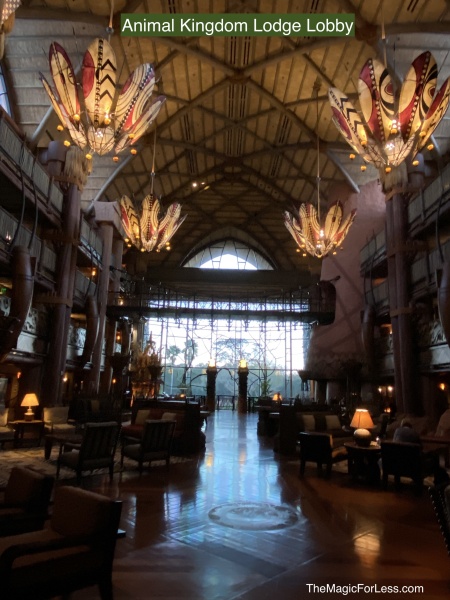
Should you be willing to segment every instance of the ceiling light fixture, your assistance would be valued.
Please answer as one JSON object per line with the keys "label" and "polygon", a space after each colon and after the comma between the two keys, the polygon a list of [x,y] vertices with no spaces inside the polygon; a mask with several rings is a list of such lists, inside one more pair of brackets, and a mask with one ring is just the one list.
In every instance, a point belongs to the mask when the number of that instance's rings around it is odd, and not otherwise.
{"label": "ceiling light fixture", "polygon": [[89,46],[84,55],[81,71],[81,82],[77,81],[71,61],[64,48],[56,42],[51,43],[49,54],[49,63],[54,86],[54,90],[40,72],[40,78],[46,92],[61,123],[68,131],[74,143],[91,154],[105,155],[114,149],[116,155],[139,140],[154,120],[165,100],[165,96],[158,96],[154,102],[150,103],[155,83],[155,75],[152,65],[148,63],[141,64],[133,71],[123,86],[119,87],[117,79],[117,63],[114,51],[109,42],[102,38],[97,38]]}
{"label": "ceiling light fixture", "polygon": [[156,131],[155,129],[150,194],[143,199],[139,216],[132,200],[127,195],[122,196],[119,202],[122,222],[126,236],[141,252],[149,252],[155,249],[158,253],[165,246],[170,250],[170,240],[184,221],[187,215],[181,216],[181,205],[176,202],[169,206],[163,218],[159,220],[160,203],[153,193],[155,174]]}
{"label": "ceiling light fixture", "polygon": [[[285,225],[299,247],[305,249],[312,257],[323,258],[342,244],[355,217],[357,210],[353,210],[343,221],[343,204],[339,201],[334,202],[329,208],[323,225],[321,224],[320,207],[320,158],[319,135],[317,130],[317,209],[310,203],[301,203],[298,212],[298,219],[286,210],[284,216]],[[317,129],[319,122],[318,95],[320,85],[316,85]]]}
{"label": "ceiling light fixture", "polygon": [[387,68],[378,60],[370,59],[366,62],[359,75],[358,90],[361,112],[356,110],[346,95],[334,87],[329,89],[329,97],[335,125],[349,144],[365,161],[374,165],[382,173],[389,173],[408,158],[413,159],[422,148],[433,149],[433,144],[427,142],[445,114],[450,100],[450,77],[445,82],[436,94],[438,69],[432,53],[427,51],[417,57],[410,67],[398,94],[395,93],[393,82]]}

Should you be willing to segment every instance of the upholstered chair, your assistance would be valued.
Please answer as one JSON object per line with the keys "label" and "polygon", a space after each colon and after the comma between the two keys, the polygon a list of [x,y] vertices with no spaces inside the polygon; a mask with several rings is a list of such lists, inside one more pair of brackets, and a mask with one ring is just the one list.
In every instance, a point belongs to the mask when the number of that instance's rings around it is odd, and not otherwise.
{"label": "upholstered chair", "polygon": [[175,420],[160,419],[162,420],[147,420],[144,425],[142,437],[138,442],[134,439],[130,440],[124,437],[122,444],[121,459],[121,470],[123,466],[124,457],[137,461],[139,465],[139,472],[141,473],[143,469],[143,464],[148,462],[150,466],[153,460],[166,460],[166,466],[169,466],[172,442],[176,424]]}
{"label": "upholstered chair", "polygon": [[119,433],[119,426],[117,422],[90,423],[85,425],[81,444],[61,443],[59,454],[57,461],[57,467],[56,478],[58,479],[61,466],[71,469],[76,470],[77,484],[81,483],[82,472],[87,471],[91,471],[101,468],[109,468],[110,480],[113,478],[114,466],[114,459]]}
{"label": "upholstered chair", "polygon": [[0,410],[0,445],[3,449],[5,442],[10,442],[14,440],[14,433],[13,429],[9,426],[8,421],[8,415],[9,413],[8,408],[3,408],[5,409]]}
{"label": "upholstered chair", "polygon": [[7,484],[0,497],[0,537],[18,534],[25,532],[42,529],[44,523],[48,516],[48,509],[54,481],[53,477],[44,475],[24,467],[13,467],[10,474]]}
{"label": "upholstered chair", "polygon": [[122,503],[92,492],[69,486],[61,486],[56,489],[53,513],[47,527],[43,530],[8,537],[0,538],[0,567],[1,597],[10,600],[27,599],[42,600],[59,596],[68,597],[71,592],[98,584],[101,600],[113,600],[112,577],[112,568]]}
{"label": "upholstered chair", "polygon": [[396,488],[400,487],[401,478],[408,478],[413,480],[417,493],[420,494],[423,488],[423,479],[427,476],[434,475],[439,465],[438,455],[434,453],[427,454],[423,452],[421,444],[389,441],[381,441],[382,480],[384,488],[387,488],[389,475],[393,476]]}
{"label": "upholstered chair", "polygon": [[75,425],[74,421],[69,420],[69,407],[65,406],[56,406],[52,407],[43,407],[43,418],[46,434],[69,433],[75,432]]}
{"label": "upholstered chair", "polygon": [[324,464],[326,467],[326,475],[328,478],[331,474],[332,464],[347,458],[347,454],[345,448],[341,446],[333,448],[332,436],[328,433],[316,432],[300,432],[299,436],[300,454],[300,465],[299,476],[303,477],[305,470],[306,462],[316,462],[318,472],[320,475]]}

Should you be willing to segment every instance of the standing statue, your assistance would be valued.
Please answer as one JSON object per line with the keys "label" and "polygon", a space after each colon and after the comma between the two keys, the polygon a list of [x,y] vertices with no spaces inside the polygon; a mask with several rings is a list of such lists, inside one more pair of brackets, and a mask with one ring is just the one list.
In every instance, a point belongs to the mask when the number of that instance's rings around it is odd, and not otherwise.
{"label": "standing statue", "polygon": [[142,352],[137,344],[132,344],[132,357],[130,369],[131,373],[133,398],[139,397],[150,398],[157,396],[162,382],[161,376],[163,367],[161,365],[161,361],[160,357],[156,351],[156,345],[150,333],[150,337],[143,351]]}

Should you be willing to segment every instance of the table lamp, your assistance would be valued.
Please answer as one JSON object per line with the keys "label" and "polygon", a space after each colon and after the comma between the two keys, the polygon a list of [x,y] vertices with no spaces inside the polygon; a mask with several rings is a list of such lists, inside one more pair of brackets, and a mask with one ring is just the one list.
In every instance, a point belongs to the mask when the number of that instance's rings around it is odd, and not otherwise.
{"label": "table lamp", "polygon": [[371,434],[368,429],[375,427],[370,414],[367,409],[356,409],[352,420],[349,427],[355,428],[354,435],[354,440],[357,445],[366,447],[370,446],[371,440]]}
{"label": "table lamp", "polygon": [[29,408],[24,415],[24,421],[34,421],[34,413],[32,407],[38,406],[39,402],[36,393],[27,393],[24,397],[21,403],[21,406],[25,406]]}
{"label": "table lamp", "polygon": [[273,398],[272,398],[274,402],[281,402],[282,400],[282,396],[280,392],[276,392],[273,396]]}

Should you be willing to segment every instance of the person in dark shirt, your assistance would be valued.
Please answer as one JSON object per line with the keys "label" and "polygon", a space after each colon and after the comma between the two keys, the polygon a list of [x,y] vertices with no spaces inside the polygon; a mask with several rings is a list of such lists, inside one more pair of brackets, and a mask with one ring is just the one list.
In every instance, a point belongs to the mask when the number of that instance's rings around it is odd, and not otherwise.
{"label": "person in dark shirt", "polygon": [[411,424],[409,420],[403,419],[401,422],[400,427],[397,428],[394,433],[393,440],[395,442],[402,442],[415,443],[419,444],[421,443],[419,434],[413,429]]}

